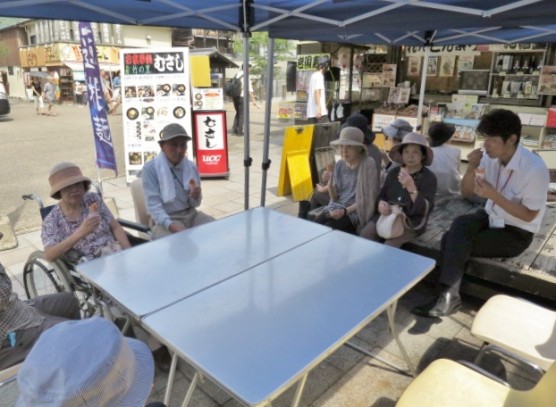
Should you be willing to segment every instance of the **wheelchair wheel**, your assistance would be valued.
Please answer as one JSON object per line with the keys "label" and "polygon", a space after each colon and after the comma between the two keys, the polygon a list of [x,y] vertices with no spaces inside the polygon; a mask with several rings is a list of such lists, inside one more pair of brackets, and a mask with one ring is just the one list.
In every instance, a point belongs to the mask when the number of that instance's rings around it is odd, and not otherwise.
{"label": "wheelchair wheel", "polygon": [[42,295],[52,294],[64,291],[73,292],[72,288],[67,276],[69,275],[67,268],[62,262],[58,261],[51,263],[46,260],[42,251],[35,251],[29,257],[24,267],[23,277],[25,290],[26,294],[29,299]]}

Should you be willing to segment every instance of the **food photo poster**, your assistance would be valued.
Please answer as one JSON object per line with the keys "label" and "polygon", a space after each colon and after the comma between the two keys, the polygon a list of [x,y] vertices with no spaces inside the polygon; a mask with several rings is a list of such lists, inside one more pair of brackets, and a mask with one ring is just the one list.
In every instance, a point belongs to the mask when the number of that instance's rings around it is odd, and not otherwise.
{"label": "food photo poster", "polygon": [[[191,98],[189,63],[189,48],[169,48],[160,49],[150,48],[148,49],[123,49],[120,54],[121,66],[122,108],[126,173],[127,182],[133,181],[141,170],[145,162],[154,158],[161,150],[158,143],[160,131],[167,125],[171,123],[177,123],[183,126],[190,135],[192,135],[191,117]],[[191,160],[193,148],[190,145],[187,154]]]}

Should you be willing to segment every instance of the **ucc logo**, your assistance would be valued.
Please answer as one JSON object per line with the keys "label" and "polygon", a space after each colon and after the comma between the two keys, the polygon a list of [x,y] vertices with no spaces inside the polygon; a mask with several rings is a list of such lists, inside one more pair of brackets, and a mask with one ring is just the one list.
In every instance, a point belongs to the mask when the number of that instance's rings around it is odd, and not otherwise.
{"label": "ucc logo", "polygon": [[208,163],[218,163],[221,159],[221,155],[206,155],[204,156],[203,157],[203,162]]}

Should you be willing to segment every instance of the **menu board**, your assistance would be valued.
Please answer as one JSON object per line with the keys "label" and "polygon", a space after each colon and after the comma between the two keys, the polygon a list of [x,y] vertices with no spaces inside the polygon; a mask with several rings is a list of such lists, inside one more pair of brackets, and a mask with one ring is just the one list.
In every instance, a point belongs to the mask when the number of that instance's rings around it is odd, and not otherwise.
{"label": "menu board", "polygon": [[192,94],[193,94],[193,111],[208,110],[223,110],[224,106],[223,93],[222,88],[193,88]]}
{"label": "menu board", "polygon": [[[147,49],[125,49],[120,51],[121,70],[122,109],[126,172],[127,181],[131,182],[142,168],[144,163],[159,154],[160,148],[158,143],[160,131],[167,125],[171,123],[179,123],[192,137],[191,116],[191,99],[189,63],[189,48],[171,48],[163,49],[149,48]],[[190,145],[187,153],[191,160],[193,149]]]}

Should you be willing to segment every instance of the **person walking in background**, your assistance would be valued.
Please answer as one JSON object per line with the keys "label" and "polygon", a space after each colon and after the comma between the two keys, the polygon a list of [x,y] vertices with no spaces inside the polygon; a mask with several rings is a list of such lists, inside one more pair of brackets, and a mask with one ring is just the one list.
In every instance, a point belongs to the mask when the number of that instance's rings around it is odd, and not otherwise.
{"label": "person walking in background", "polygon": [[48,108],[46,115],[51,116],[56,116],[54,107],[54,103],[56,100],[56,86],[54,82],[54,78],[52,76],[48,76],[47,81],[44,88],[43,97],[47,104]]}
{"label": "person walking in background", "polygon": [[41,85],[39,79],[35,78],[32,79],[31,85],[33,93],[33,97],[35,102],[35,106],[36,114],[39,115],[43,114],[44,105],[43,98],[43,93]]}
{"label": "person walking in background", "polygon": [[[244,88],[245,84],[243,70],[243,64],[242,67],[242,71],[239,72],[234,76],[241,81],[241,90],[238,96],[233,97],[233,101],[235,113],[232,129],[232,133],[237,136],[243,136],[244,132]],[[251,82],[249,79],[248,87],[249,97],[251,101],[255,100],[253,87]],[[251,72],[252,65],[250,63],[248,67],[249,72]]]}
{"label": "person walking in background", "polygon": [[329,121],[326,100],[326,91],[325,87],[324,74],[327,70],[329,66],[329,57],[319,57],[317,69],[311,76],[307,96],[307,119],[312,123],[323,123]]}

